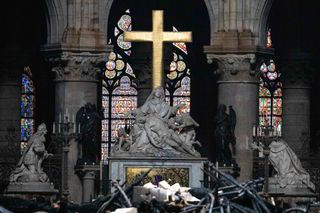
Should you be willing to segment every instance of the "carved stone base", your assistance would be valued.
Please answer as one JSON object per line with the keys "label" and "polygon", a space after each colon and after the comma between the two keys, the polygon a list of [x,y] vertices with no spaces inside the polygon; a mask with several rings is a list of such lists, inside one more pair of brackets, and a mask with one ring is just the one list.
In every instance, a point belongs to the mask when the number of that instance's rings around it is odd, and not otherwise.
{"label": "carved stone base", "polygon": [[291,206],[302,206],[312,201],[315,201],[318,196],[318,194],[313,192],[306,186],[301,184],[302,185],[289,185],[284,188],[281,188],[276,179],[277,178],[269,178],[269,184],[268,193],[271,197],[275,197],[276,199],[275,200],[282,203],[286,203],[290,205]]}
{"label": "carved stone base", "polygon": [[23,199],[30,200],[34,200],[36,197],[41,196],[51,201],[55,198],[58,193],[58,190],[54,189],[54,187],[52,183],[31,182],[27,183],[10,183],[7,188],[5,192],[5,195],[13,197],[19,197]]}
{"label": "carved stone base", "polygon": [[148,170],[150,168],[154,168],[145,179],[145,182],[152,182],[157,181],[156,178],[160,178],[167,181],[171,185],[177,182],[182,186],[197,187],[201,187],[203,180],[203,173],[200,169],[203,167],[203,163],[208,159],[204,158],[163,158],[141,157],[111,157],[109,161],[109,172],[111,180],[117,180],[131,182],[140,174]]}
{"label": "carved stone base", "polygon": [[95,188],[96,190],[95,182],[96,184],[96,179],[97,175],[100,170],[100,169],[99,165],[77,165],[75,168],[75,173],[81,178],[82,182],[82,203],[85,203],[93,201],[92,200],[96,195],[97,194]]}

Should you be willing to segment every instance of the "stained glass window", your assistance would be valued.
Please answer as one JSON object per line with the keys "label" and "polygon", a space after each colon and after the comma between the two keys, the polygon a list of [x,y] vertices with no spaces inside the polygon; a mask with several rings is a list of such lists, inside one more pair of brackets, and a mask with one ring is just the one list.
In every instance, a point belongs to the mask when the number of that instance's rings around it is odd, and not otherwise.
{"label": "stained glass window", "polygon": [[[184,106],[177,113],[190,113],[190,82],[191,84],[190,75],[190,70],[188,64],[186,60],[188,55],[187,48],[185,43],[181,42],[182,43],[173,43],[173,59],[170,64],[170,68],[169,73],[165,76],[167,76],[166,83],[166,99],[168,103],[173,106],[180,104]],[[172,31],[178,31],[174,26]]]}
{"label": "stained glass window", "polygon": [[34,118],[33,120],[35,104],[34,87],[32,79],[32,73],[29,67],[24,67],[24,69],[21,80],[21,133],[21,151],[23,151],[30,136],[33,134],[34,130]]}
{"label": "stained glass window", "polygon": [[119,128],[126,128],[132,122],[128,117],[127,113],[137,108],[137,93],[136,86],[134,82],[135,76],[133,70],[128,62],[128,58],[131,54],[131,42],[123,42],[123,31],[131,31],[131,19],[130,12],[128,9],[121,17],[114,29],[114,33],[109,42],[114,45],[114,52],[111,52],[108,60],[102,74],[102,109],[104,117],[102,121],[102,130],[101,159],[106,163],[111,149],[117,138]]}
{"label": "stained glass window", "polygon": [[282,126],[282,84],[280,78],[280,73],[277,72],[275,64],[273,60],[271,60],[262,64],[260,68],[260,75],[259,98],[259,125],[264,126],[272,126],[276,135],[281,136]]}

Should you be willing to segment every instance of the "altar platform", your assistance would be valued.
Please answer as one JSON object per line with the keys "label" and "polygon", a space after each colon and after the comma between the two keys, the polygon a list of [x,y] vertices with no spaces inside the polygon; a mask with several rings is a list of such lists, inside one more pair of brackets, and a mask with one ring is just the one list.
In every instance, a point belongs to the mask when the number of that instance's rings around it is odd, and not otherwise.
{"label": "altar platform", "polygon": [[161,157],[157,158],[153,157],[109,157],[109,169],[110,179],[113,180],[126,181],[130,183],[140,174],[147,171],[151,168],[153,168],[143,182],[143,183],[152,182],[156,182],[155,178],[166,180],[170,184],[178,183],[182,186],[191,187],[201,187],[203,183],[204,179],[204,175],[202,170],[204,163],[208,158],[177,158],[179,157],[171,158]]}

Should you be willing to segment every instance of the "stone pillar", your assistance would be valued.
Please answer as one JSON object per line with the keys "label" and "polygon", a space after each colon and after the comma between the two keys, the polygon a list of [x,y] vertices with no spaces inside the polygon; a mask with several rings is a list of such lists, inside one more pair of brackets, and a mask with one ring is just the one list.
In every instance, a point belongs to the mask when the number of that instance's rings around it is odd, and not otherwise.
{"label": "stone pillar", "polygon": [[[21,115],[20,117],[21,87],[21,74],[22,74],[24,65],[19,61],[19,57],[14,56],[10,57],[2,56],[0,63],[1,63],[0,68],[0,148],[1,152],[0,161],[15,164],[19,158],[20,154],[20,145],[21,135],[20,130],[21,126],[20,121]],[[1,157],[5,157],[7,159],[1,159]],[[8,159],[9,155],[13,158]]]}
{"label": "stone pillar", "polygon": [[207,53],[207,57],[209,61],[217,61],[219,69],[214,73],[218,75],[218,104],[224,104],[227,106],[232,105],[237,115],[237,121],[235,133],[237,141],[236,146],[236,153],[234,156],[241,169],[239,180],[242,181],[251,179],[252,175],[252,150],[248,147],[248,143],[250,143],[252,138],[252,127],[253,123],[256,123],[258,114],[258,88],[259,78],[255,71],[251,69],[252,66],[255,62],[256,57],[255,54],[213,54]]}
{"label": "stone pillar", "polygon": [[[55,84],[55,121],[58,122],[60,113],[63,114],[68,110],[71,118],[76,116],[78,110],[87,103],[91,103],[97,105],[97,95],[99,94],[98,87],[99,78],[98,78],[100,71],[98,64],[107,61],[106,50],[112,51],[110,47],[104,51],[98,52],[93,51],[80,53],[71,51],[65,51],[57,55],[51,55],[49,58],[53,65],[52,70],[56,73]],[[74,173],[74,168],[78,159],[78,148],[77,144],[73,139],[69,144],[67,155],[67,174],[64,174],[67,179],[67,187],[69,195],[69,200],[80,204],[82,201],[80,194],[82,194],[81,180]]]}
{"label": "stone pillar", "polygon": [[287,141],[290,146],[297,154],[308,153],[309,149],[310,142],[308,139],[310,136],[310,106],[311,72],[312,69],[310,65],[310,61],[307,60],[304,55],[299,54],[294,56],[293,58],[283,60],[280,64],[280,72],[282,73],[283,81],[283,116],[283,123],[282,136],[285,141]]}
{"label": "stone pillar", "polygon": [[83,165],[75,167],[75,170],[78,175],[82,180],[82,201],[83,203],[87,203],[92,201],[92,198],[94,198],[96,194],[95,179],[96,181],[97,174],[99,171],[99,165]]}

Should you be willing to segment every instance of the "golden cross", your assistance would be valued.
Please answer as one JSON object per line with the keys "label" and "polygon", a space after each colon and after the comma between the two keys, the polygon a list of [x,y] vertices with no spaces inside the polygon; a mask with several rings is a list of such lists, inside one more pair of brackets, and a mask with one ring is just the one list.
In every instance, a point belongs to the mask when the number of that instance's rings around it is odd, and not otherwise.
{"label": "golden cross", "polygon": [[163,79],[162,75],[163,63],[163,42],[192,42],[192,32],[167,32],[163,31],[163,10],[152,10],[152,31],[124,31],[124,41],[130,41],[145,42],[143,41],[153,42],[153,50],[152,65],[153,69],[152,74],[152,87],[155,88],[162,85]]}

